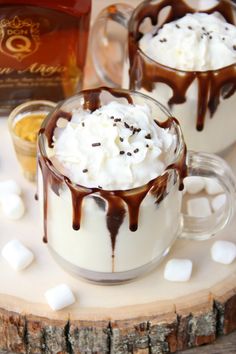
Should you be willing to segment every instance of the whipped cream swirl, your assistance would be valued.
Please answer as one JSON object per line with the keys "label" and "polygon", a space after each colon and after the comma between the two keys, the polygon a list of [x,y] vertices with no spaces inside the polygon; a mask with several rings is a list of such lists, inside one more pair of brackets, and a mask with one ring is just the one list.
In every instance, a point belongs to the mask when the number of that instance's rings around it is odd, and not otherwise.
{"label": "whipped cream swirl", "polygon": [[80,109],[73,111],[72,118],[70,122],[60,118],[54,131],[53,144],[53,149],[48,153],[55,166],[74,183],[89,187],[96,187],[108,190],[123,190],[141,186],[153,179],[162,174],[169,163],[171,163],[176,145],[176,137],[171,130],[159,127],[153,119],[150,109],[147,105],[139,105],[125,104],[113,101],[92,112]]}
{"label": "whipped cream swirl", "polygon": [[166,66],[177,69],[187,71],[200,71],[215,70],[236,63],[236,26],[227,23],[223,17],[218,13],[209,14],[203,13],[196,13],[192,14],[188,14],[178,20],[164,24],[161,28],[145,34],[141,39],[139,43],[141,50],[152,59]]}

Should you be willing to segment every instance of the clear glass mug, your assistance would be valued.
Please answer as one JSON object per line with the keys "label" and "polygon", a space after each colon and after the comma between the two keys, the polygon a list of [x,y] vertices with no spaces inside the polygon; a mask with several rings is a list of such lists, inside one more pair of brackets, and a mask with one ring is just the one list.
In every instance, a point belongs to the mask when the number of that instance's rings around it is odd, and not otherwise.
{"label": "clear glass mug", "polygon": [[[56,260],[62,267],[71,272],[90,281],[102,283],[116,283],[133,279],[156,267],[167,253],[172,245],[179,236],[198,240],[207,239],[220,230],[228,223],[233,215],[236,189],[235,177],[226,162],[219,157],[205,153],[196,153],[189,151],[186,157],[186,148],[179,124],[162,104],[145,95],[135,92],[115,89],[101,88],[92,90],[83,91],[59,104],[45,120],[39,135],[38,144],[38,197],[40,205],[42,221],[44,225],[44,239]],[[169,128],[176,137],[176,144],[174,152],[170,153],[168,166],[162,175],[150,181],[144,186],[128,190],[106,190],[98,188],[88,188],[81,185],[75,185],[65,176],[61,174],[50,157],[48,139],[52,134],[58,118],[72,112],[73,108],[93,107],[94,97],[99,93],[101,105],[114,101],[127,102],[127,96],[135,104],[149,105],[153,118]],[[210,217],[194,218],[181,213],[182,192],[181,188],[182,180],[186,173],[191,176],[200,175],[216,179],[222,187],[226,196],[226,203],[220,210],[214,213]]]}
{"label": "clear glass mug", "polygon": [[[91,40],[91,50],[96,71],[105,83],[115,87],[123,81],[123,87],[138,91],[151,96],[170,108],[172,114],[178,118],[188,147],[193,150],[214,153],[223,153],[236,141],[236,122],[235,118],[236,100],[236,63],[218,70],[200,71],[185,71],[171,68],[161,64],[147,56],[139,47],[139,40],[143,33],[152,31],[155,26],[162,26],[165,22],[169,22],[188,13],[207,11],[211,13],[215,11],[222,13],[229,22],[236,23],[236,6],[232,1],[224,0],[210,0],[206,1],[194,0],[172,0],[168,1],[162,0],[152,0],[143,2],[135,8],[127,4],[115,4],[108,7],[101,12],[94,24]],[[128,32],[128,36],[121,35],[122,40],[117,40],[118,35],[115,36],[110,27],[113,22],[120,23]]]}

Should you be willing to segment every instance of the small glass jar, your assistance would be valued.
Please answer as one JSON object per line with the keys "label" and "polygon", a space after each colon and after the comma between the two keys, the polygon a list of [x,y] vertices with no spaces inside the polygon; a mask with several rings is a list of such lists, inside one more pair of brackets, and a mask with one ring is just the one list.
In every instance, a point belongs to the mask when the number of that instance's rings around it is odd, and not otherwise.
{"label": "small glass jar", "polygon": [[9,129],[12,139],[17,158],[22,170],[24,177],[30,181],[35,181],[37,162],[36,164],[37,146],[37,136],[42,123],[48,114],[56,105],[54,102],[43,100],[36,100],[27,102],[16,107],[10,114],[8,120],[8,125]]}

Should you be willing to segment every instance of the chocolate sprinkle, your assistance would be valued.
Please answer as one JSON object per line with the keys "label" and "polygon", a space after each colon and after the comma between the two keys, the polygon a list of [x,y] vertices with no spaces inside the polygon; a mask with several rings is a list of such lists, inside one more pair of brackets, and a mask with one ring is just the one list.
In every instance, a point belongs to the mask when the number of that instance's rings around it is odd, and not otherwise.
{"label": "chocolate sprinkle", "polygon": [[88,172],[88,169],[82,169],[84,170],[81,172],[86,173]]}
{"label": "chocolate sprinkle", "polygon": [[132,156],[132,153],[131,152],[127,152],[128,157],[129,156]]}
{"label": "chocolate sprinkle", "polygon": [[146,139],[151,139],[151,134],[150,133],[146,135],[145,138]]}
{"label": "chocolate sprinkle", "polygon": [[92,147],[96,147],[101,146],[101,143],[97,142],[99,143],[94,143],[93,142]]}
{"label": "chocolate sprinkle", "polygon": [[125,140],[121,137],[120,136],[120,141],[123,142]]}
{"label": "chocolate sprinkle", "polygon": [[180,27],[177,23],[176,26],[175,24],[176,28],[180,29]]}
{"label": "chocolate sprinkle", "polygon": [[190,26],[188,26],[188,29],[190,30],[194,29]]}
{"label": "chocolate sprinkle", "polygon": [[114,118],[114,122],[121,122],[121,119],[120,118],[116,118],[115,120]]}
{"label": "chocolate sprinkle", "polygon": [[236,50],[236,45],[233,45],[233,49]]}
{"label": "chocolate sprinkle", "polygon": [[125,122],[124,121],[124,126],[128,129],[131,127]]}
{"label": "chocolate sprinkle", "polygon": [[125,153],[125,151],[120,151],[120,155],[124,155]]}
{"label": "chocolate sprinkle", "polygon": [[139,149],[137,147],[134,151],[134,153],[138,153],[139,151]]}
{"label": "chocolate sprinkle", "polygon": [[82,126],[85,127],[85,123],[83,122],[82,121]]}

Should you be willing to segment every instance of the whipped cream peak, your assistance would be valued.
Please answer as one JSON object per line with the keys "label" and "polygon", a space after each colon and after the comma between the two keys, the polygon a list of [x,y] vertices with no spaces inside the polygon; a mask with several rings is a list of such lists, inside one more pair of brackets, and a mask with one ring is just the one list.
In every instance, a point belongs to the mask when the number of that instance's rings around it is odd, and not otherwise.
{"label": "whipped cream peak", "polygon": [[86,110],[80,109],[72,111],[72,118],[70,122],[62,118],[58,119],[57,126],[54,131],[53,144],[53,148],[49,150],[48,154],[52,160],[56,168],[70,179],[73,183],[82,185],[90,188],[95,187],[110,190],[122,190],[134,188],[145,184],[163,173],[165,169],[172,160],[176,145],[176,137],[174,133],[168,129],[161,128],[153,119],[150,109],[147,105],[139,105],[125,104],[113,101],[92,112]]}
{"label": "whipped cream peak", "polygon": [[230,24],[226,22],[222,15],[218,13],[209,14],[203,13],[188,14],[178,20],[167,23],[151,32],[145,34],[141,39],[139,43],[141,50],[152,59],[166,66],[177,69],[187,71],[203,71],[219,69],[230,65],[236,62],[236,26]]}

